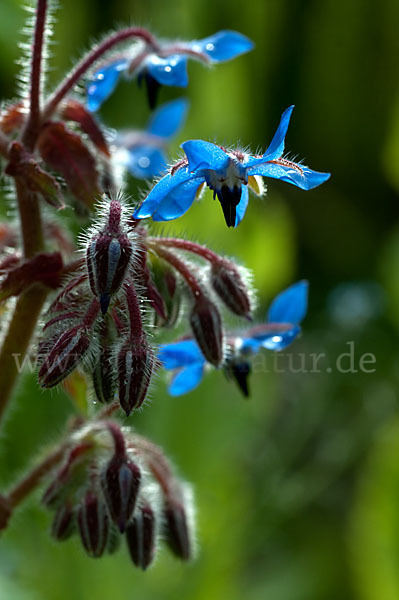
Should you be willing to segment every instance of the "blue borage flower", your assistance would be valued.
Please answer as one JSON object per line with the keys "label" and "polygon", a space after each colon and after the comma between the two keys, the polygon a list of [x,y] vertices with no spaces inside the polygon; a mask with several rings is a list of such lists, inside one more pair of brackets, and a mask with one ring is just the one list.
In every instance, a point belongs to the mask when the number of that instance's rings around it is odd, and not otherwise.
{"label": "blue borage flower", "polygon": [[[282,292],[273,300],[267,314],[266,322],[247,330],[243,333],[228,335],[228,342],[229,350],[228,357],[223,366],[227,375],[234,378],[245,396],[249,395],[247,378],[250,372],[249,358],[264,349],[279,351],[284,349],[292,343],[301,331],[300,324],[307,312],[308,292],[308,281],[299,281]],[[165,370],[176,371],[168,390],[172,396],[177,396],[187,393],[199,385],[206,371],[210,366],[203,356],[196,342],[192,339],[186,339],[173,343],[160,345],[158,358]]]}
{"label": "blue borage flower", "polygon": [[145,131],[133,131],[119,132],[113,143],[116,149],[113,155],[114,165],[126,168],[135,178],[144,179],[160,176],[167,170],[165,148],[169,141],[182,126],[186,116],[189,103],[183,99],[177,99],[163,105],[154,112]]}
{"label": "blue borage flower", "polygon": [[199,140],[192,140],[181,144],[187,158],[180,161],[155,185],[139,208],[134,212],[134,217],[139,219],[150,217],[155,221],[167,221],[180,217],[190,208],[202,186],[206,184],[218,198],[222,207],[227,226],[237,226],[244,216],[248,202],[248,184],[257,195],[263,194],[262,177],[268,177],[282,180],[307,191],[326,181],[331,174],[314,171],[305,166],[283,158],[286,133],[294,106],[290,106],[283,114],[279,125],[270,145],[263,155],[258,156],[235,150],[228,151],[214,144]]}
{"label": "blue borage flower", "polygon": [[139,83],[145,81],[147,88],[149,103],[151,108],[155,107],[157,92],[160,85],[183,87],[187,87],[188,83],[187,66],[187,58],[194,58],[206,63],[214,64],[227,61],[249,51],[254,47],[252,41],[242,34],[234,31],[224,30],[209,37],[189,42],[161,43],[147,44],[134,55],[124,56],[119,55],[94,73],[87,87],[87,106],[90,111],[97,111],[105,100],[112,94],[122,74],[130,75],[137,78]]}

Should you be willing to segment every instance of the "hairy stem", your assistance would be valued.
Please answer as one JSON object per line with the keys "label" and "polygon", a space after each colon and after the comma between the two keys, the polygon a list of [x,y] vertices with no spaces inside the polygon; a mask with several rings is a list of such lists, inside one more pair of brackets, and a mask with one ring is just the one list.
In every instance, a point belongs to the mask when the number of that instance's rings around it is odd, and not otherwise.
{"label": "hairy stem", "polygon": [[44,37],[46,21],[47,5],[47,0],[37,0],[36,17],[30,75],[29,115],[22,136],[22,140],[31,151],[35,144],[39,130],[41,118],[40,107],[41,92],[42,72],[42,64]]}
{"label": "hairy stem", "polygon": [[194,297],[198,299],[203,296],[203,292],[201,287],[198,281],[190,270],[183,261],[182,261],[174,254],[163,248],[158,245],[158,239],[156,244],[152,244],[148,243],[148,246],[155,251],[157,255],[165,260],[179,272],[182,276],[186,282],[192,292]]}
{"label": "hairy stem", "polygon": [[147,44],[156,47],[156,40],[147,30],[137,27],[130,27],[119,31],[111,35],[105,39],[99,45],[94,48],[85,56],[81,60],[72,71],[58,87],[54,92],[48,101],[44,109],[43,119],[48,119],[53,113],[66,95],[77,83],[80,79],[101,56],[118,44],[130,38],[138,38],[143,39]]}
{"label": "hairy stem", "polygon": [[65,443],[49,454],[20,481],[12,488],[8,495],[8,498],[13,508],[22,502],[40,483],[42,478],[55,466],[61,461],[69,444]]}
{"label": "hairy stem", "polygon": [[148,238],[148,242],[174,248],[185,250],[192,253],[196,254],[200,256],[206,260],[212,263],[218,263],[225,259],[223,259],[214,252],[210,250],[206,247],[196,243],[187,240],[176,238],[153,238]]}
{"label": "hairy stem", "polygon": [[42,223],[39,202],[37,195],[27,190],[24,182],[16,177],[16,189],[22,236],[24,253],[24,258],[31,258],[36,254],[42,251],[44,247]]}
{"label": "hairy stem", "polygon": [[[21,370],[20,366],[24,359],[27,351],[48,292],[46,288],[39,284],[35,284],[24,292],[19,298],[13,313],[0,353],[0,421],[2,417],[10,399],[13,389]],[[37,196],[26,189],[23,182],[16,178],[16,188],[21,225],[24,253],[25,258],[30,258],[43,250],[44,245],[40,209]]]}
{"label": "hairy stem", "polygon": [[0,354],[0,421],[9,402],[13,389],[21,370],[29,345],[32,336],[35,330],[36,324],[41,312],[42,307],[47,295],[47,289],[37,284],[30,288],[20,296],[16,305]]}

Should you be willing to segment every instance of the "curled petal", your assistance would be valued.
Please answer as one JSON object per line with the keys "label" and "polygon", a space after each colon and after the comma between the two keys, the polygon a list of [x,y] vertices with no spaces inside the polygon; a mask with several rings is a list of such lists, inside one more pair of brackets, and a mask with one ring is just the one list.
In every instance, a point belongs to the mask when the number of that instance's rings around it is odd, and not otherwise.
{"label": "curled petal", "polygon": [[248,204],[248,188],[245,184],[244,186],[242,186],[241,198],[236,208],[236,214],[235,227],[237,227],[240,223],[244,217]]}
{"label": "curled petal", "polygon": [[155,54],[151,54],[145,61],[145,67],[151,77],[156,80],[159,84],[168,86],[187,87],[188,83],[187,66],[187,58],[183,55],[177,54],[173,54],[165,58],[160,57]]}
{"label": "curled petal", "polygon": [[202,363],[196,363],[185,368],[178,372],[172,381],[167,391],[173,396],[179,396],[191,391],[197,387],[203,378],[205,363],[201,362]]}
{"label": "curled petal", "polygon": [[212,143],[200,140],[190,140],[183,143],[181,146],[185,152],[189,162],[188,169],[192,172],[197,171],[200,169],[209,169],[215,171],[221,171],[228,167],[230,159],[227,153],[218,146]]}
{"label": "curled petal", "polygon": [[285,143],[285,139],[294,105],[292,105],[286,109],[282,115],[279,125],[269,146],[262,157],[252,157],[244,164],[248,169],[248,174],[251,175],[261,174],[256,170],[252,170],[251,168],[262,164],[267,161],[274,160],[281,157],[284,151]]}
{"label": "curled petal", "polygon": [[126,68],[128,64],[128,60],[121,59],[106,66],[97,71],[92,78],[87,87],[87,93],[88,97],[87,104],[87,108],[92,112],[97,111],[103,103],[113,92],[117,84],[121,74]]}
{"label": "curled petal", "polygon": [[244,35],[235,31],[225,30],[218,32],[215,34],[204,39],[192,42],[190,45],[193,50],[197,52],[201,52],[209,56],[212,61],[216,63],[226,61],[236,57],[253,49],[254,45],[252,41]]}
{"label": "curled petal", "polygon": [[248,175],[259,175],[282,180],[298,187],[304,190],[309,190],[314,188],[328,180],[331,174],[314,171],[307,167],[295,163],[291,163],[288,165],[279,164],[272,162],[266,162],[266,163],[258,165],[248,170]]}

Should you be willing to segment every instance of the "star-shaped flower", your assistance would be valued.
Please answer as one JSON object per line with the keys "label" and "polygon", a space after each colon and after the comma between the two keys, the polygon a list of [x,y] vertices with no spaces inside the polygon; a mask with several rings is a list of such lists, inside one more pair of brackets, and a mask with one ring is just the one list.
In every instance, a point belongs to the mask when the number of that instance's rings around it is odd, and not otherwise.
{"label": "star-shaped flower", "polygon": [[[249,359],[263,349],[278,351],[282,350],[291,344],[301,331],[300,324],[307,312],[308,285],[307,281],[300,281],[281,292],[273,301],[268,312],[266,322],[247,330],[243,333],[228,335],[229,354],[223,366],[227,375],[234,378],[245,396],[249,395],[247,378],[250,372],[250,366]],[[158,357],[165,370],[176,371],[168,390],[172,396],[178,396],[186,393],[197,387],[201,381],[206,370],[212,368],[203,356],[196,342],[192,339],[186,339],[173,343],[160,345]]]}
{"label": "star-shaped flower", "polygon": [[115,149],[113,153],[113,161],[116,167],[121,166],[129,171],[137,179],[148,179],[165,173],[167,169],[165,150],[170,140],[182,126],[187,112],[188,102],[183,99],[177,99],[163,105],[154,112],[145,131],[131,131],[119,132],[113,142]]}
{"label": "star-shaped flower", "polygon": [[206,38],[187,42],[159,42],[154,39],[133,55],[129,49],[129,55],[124,56],[120,54],[95,72],[92,77],[87,87],[87,106],[90,111],[97,111],[105,100],[112,94],[122,73],[137,78],[138,82],[145,81],[147,88],[149,103],[151,108],[155,107],[158,89],[161,85],[183,87],[188,86],[187,63],[187,58],[194,58],[206,64],[214,64],[227,61],[249,51],[254,47],[252,41],[242,34],[234,31],[224,30]]}
{"label": "star-shaped flower", "polygon": [[268,177],[282,180],[307,191],[326,181],[331,174],[317,172],[283,157],[285,138],[293,108],[291,105],[283,114],[279,125],[271,143],[263,155],[258,156],[235,150],[229,151],[212,143],[199,140],[192,140],[181,144],[187,157],[172,167],[170,172],[157,183],[134,214],[136,219],[151,217],[155,221],[167,221],[180,217],[190,208],[203,184],[207,185],[220,200],[227,226],[237,226],[244,216],[248,202],[248,185],[258,194],[262,193],[261,177]]}

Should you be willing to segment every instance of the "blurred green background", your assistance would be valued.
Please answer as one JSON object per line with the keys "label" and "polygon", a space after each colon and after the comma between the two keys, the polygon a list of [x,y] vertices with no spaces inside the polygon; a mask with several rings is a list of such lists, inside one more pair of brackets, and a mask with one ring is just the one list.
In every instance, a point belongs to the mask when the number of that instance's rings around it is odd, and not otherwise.
{"label": "blurred green background", "polygon": [[[126,599],[249,600],[394,600],[398,595],[398,556],[399,442],[394,367],[398,357],[397,328],[399,252],[397,197],[399,183],[398,2],[391,0],[376,3],[370,0],[191,0],[113,0],[64,0],[57,16],[49,81],[55,83],[92,40],[116,25],[131,23],[144,25],[165,38],[198,39],[221,29],[236,29],[248,35],[257,45],[252,53],[210,70],[191,62],[188,93],[191,106],[186,125],[170,149],[173,157],[184,139],[201,138],[265,149],[286,106],[296,104],[287,139],[287,149],[314,169],[333,173],[329,182],[311,193],[270,179],[267,199],[251,198],[245,221],[234,231],[225,228],[220,207],[207,196],[167,230],[181,233],[236,257],[253,270],[259,295],[258,315],[261,320],[273,295],[294,281],[306,277],[310,282],[310,305],[302,336],[281,360],[282,373],[276,373],[270,356],[265,357],[269,372],[252,375],[252,397],[246,402],[221,373],[213,372],[195,392],[180,398],[168,398],[163,378],[156,384],[151,405],[128,422],[163,446],[183,476],[194,484],[197,503],[199,553],[194,564],[182,565],[165,551],[147,574],[133,568],[125,550],[97,561],[87,558],[75,539],[58,545],[47,536],[51,516],[38,506],[39,493],[20,508],[0,540],[0,600]],[[46,442],[55,441],[73,407],[61,392],[43,393],[28,373],[21,383],[1,437],[0,482],[6,489]],[[25,15],[19,0],[0,1],[0,97],[16,96],[15,72]],[[108,127],[143,127],[149,116],[144,97],[134,83],[122,83],[100,113]],[[352,347],[357,372],[338,372],[335,360]],[[370,374],[359,369],[359,360],[366,352],[375,355]],[[311,371],[311,353],[326,353],[317,373]],[[182,96],[181,89],[162,89],[160,101]],[[288,361],[299,371],[303,354],[308,372],[293,372]],[[349,356],[341,364],[349,370]]]}

